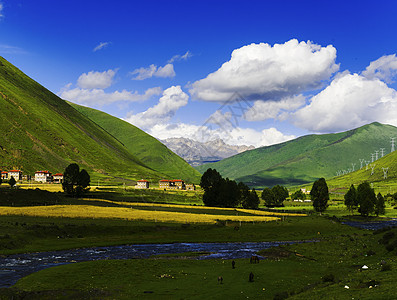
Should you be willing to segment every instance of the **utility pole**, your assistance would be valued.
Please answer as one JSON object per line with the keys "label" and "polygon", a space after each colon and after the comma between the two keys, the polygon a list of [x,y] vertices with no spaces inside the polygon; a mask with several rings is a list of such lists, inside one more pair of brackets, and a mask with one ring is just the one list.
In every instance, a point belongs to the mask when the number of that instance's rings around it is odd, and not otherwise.
{"label": "utility pole", "polygon": [[389,168],[390,167],[384,168],[382,166],[382,168],[384,175],[384,179],[387,179],[387,175]]}
{"label": "utility pole", "polygon": [[368,170],[368,166],[370,162],[371,161],[365,161],[366,166],[366,170]]}
{"label": "utility pole", "polygon": [[371,153],[371,162],[373,163],[374,162],[375,154],[373,153]]}
{"label": "utility pole", "polygon": [[395,137],[391,138],[391,152],[394,152],[395,150],[395,138],[393,138]]}
{"label": "utility pole", "polygon": [[384,152],[385,148],[380,148],[381,156],[382,158],[384,156]]}
{"label": "utility pole", "polygon": [[363,163],[365,162],[365,159],[359,159],[360,163],[360,169],[364,168],[363,167]]}
{"label": "utility pole", "polygon": [[378,155],[379,151],[377,150],[375,150],[375,160],[378,160]]}
{"label": "utility pole", "polygon": [[355,165],[357,164],[353,163],[352,164],[352,172],[356,171],[355,170]]}

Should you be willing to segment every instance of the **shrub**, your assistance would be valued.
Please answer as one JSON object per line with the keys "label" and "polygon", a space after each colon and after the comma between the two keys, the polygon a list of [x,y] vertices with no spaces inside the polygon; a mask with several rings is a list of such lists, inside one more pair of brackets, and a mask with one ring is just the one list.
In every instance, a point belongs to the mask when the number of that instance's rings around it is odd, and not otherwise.
{"label": "shrub", "polygon": [[325,282],[334,282],[335,280],[335,276],[331,273],[329,274],[327,274],[322,277],[322,281]]}
{"label": "shrub", "polygon": [[386,263],[381,266],[381,271],[391,271],[392,268],[390,264],[388,263]]}
{"label": "shrub", "polygon": [[288,298],[289,296],[288,292],[284,291],[285,292],[281,292],[276,294],[275,295],[273,299],[276,300],[283,300]]}

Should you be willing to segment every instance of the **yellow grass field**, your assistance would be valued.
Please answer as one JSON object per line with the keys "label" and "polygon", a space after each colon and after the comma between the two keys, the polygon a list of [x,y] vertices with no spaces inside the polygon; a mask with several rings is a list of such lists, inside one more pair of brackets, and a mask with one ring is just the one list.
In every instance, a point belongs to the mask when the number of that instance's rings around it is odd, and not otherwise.
{"label": "yellow grass field", "polygon": [[161,222],[194,223],[215,223],[219,220],[225,220],[247,222],[265,222],[278,220],[280,218],[273,216],[265,216],[261,215],[253,216],[240,216],[205,214],[194,214],[177,212],[159,211],[147,211],[130,208],[108,207],[104,207],[84,205],[55,205],[51,206],[12,207],[0,207],[0,215],[24,215],[29,216],[52,217],[81,218],[114,218],[138,221],[137,220]]}
{"label": "yellow grass field", "polygon": [[[141,203],[129,202],[128,205],[132,207],[135,206],[137,207],[142,206],[157,208],[155,207],[178,208],[195,209],[206,210],[234,211],[237,212],[248,213],[260,216],[275,216],[279,217],[286,216],[305,216],[305,214],[291,213],[272,212],[255,210],[238,208],[225,208],[215,207],[199,206],[197,207],[189,205],[169,204],[147,203]],[[125,205],[127,202],[120,202],[101,199],[83,198],[83,200],[88,201],[100,201],[118,204],[121,205]]]}

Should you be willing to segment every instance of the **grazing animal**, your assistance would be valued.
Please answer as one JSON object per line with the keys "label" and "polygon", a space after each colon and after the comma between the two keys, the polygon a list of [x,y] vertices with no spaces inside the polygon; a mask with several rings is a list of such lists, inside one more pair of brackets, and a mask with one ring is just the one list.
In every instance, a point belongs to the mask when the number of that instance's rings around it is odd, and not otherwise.
{"label": "grazing animal", "polygon": [[235,269],[235,261],[233,259],[232,264],[232,269]]}
{"label": "grazing animal", "polygon": [[255,255],[253,255],[252,257],[251,255],[250,262],[251,263],[259,263],[259,257]]}
{"label": "grazing animal", "polygon": [[222,284],[223,282],[223,277],[222,276],[218,276],[218,283]]}
{"label": "grazing animal", "polygon": [[253,282],[254,280],[254,274],[251,272],[250,271],[249,278],[249,282]]}

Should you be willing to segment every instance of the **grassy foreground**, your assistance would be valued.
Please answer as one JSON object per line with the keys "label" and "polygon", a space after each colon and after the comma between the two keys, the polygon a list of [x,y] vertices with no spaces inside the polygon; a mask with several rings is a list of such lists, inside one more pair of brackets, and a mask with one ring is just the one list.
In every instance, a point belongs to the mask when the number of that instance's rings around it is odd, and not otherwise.
{"label": "grassy foreground", "polygon": [[[290,245],[266,250],[259,254],[269,258],[257,264],[250,264],[248,259],[236,259],[236,268],[232,269],[230,260],[193,260],[188,258],[178,259],[170,257],[155,257],[145,260],[110,260],[71,264],[47,269],[23,278],[11,289],[0,291],[5,295],[23,295],[32,299],[46,299],[74,297],[100,299],[223,299],[245,299],[249,298],[260,299],[321,299],[394,299],[395,293],[395,278],[397,271],[396,250],[389,251],[379,242],[386,233],[370,234],[361,231],[349,234],[342,234],[324,239],[320,242]],[[254,273],[254,282],[249,282],[249,272]],[[223,285],[217,282],[218,275],[223,277]],[[367,270],[362,269],[363,265],[369,266]],[[395,228],[392,232],[397,233]]]}

